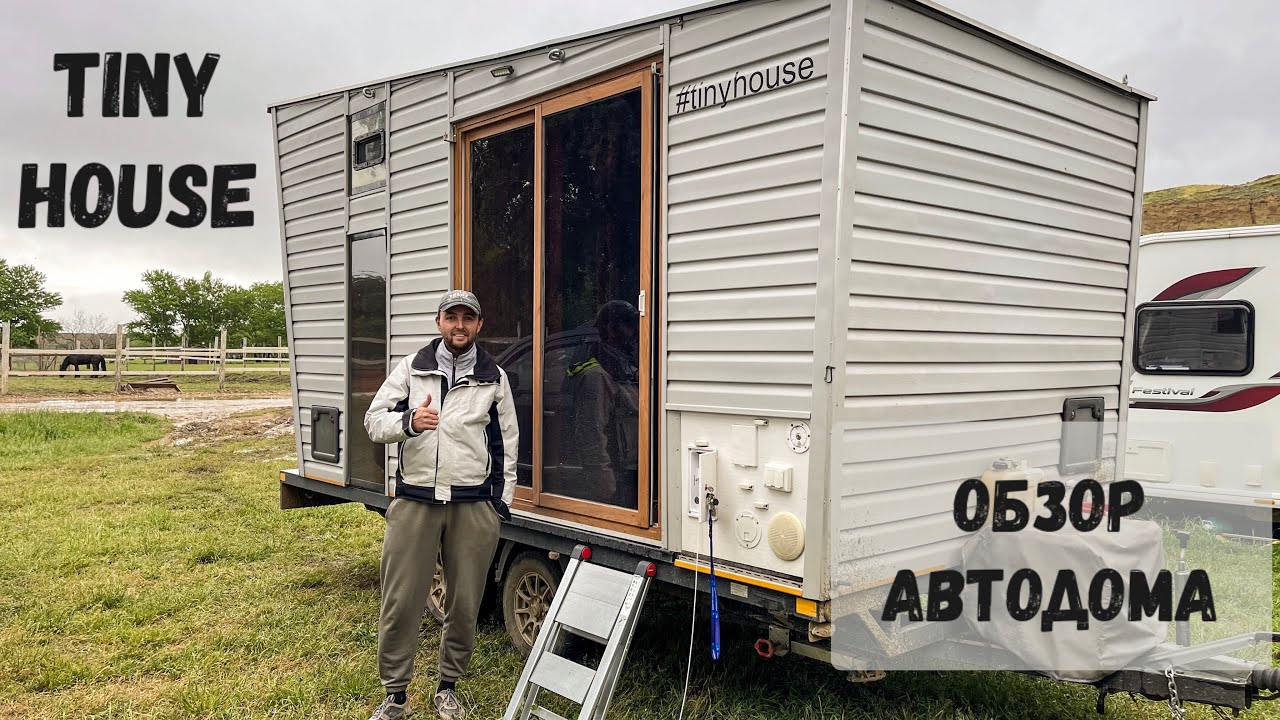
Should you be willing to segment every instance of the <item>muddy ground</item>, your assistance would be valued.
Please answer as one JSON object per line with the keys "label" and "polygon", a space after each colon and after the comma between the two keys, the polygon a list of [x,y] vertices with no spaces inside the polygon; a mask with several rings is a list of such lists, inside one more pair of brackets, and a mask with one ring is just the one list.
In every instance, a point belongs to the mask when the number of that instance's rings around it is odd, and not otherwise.
{"label": "muddy ground", "polygon": [[[228,434],[243,434],[247,436],[273,436],[293,433],[293,419],[289,409],[293,401],[288,397],[270,397],[257,400],[45,400],[26,402],[0,402],[0,413],[28,410],[53,410],[65,413],[149,413],[174,420],[175,445],[184,445],[183,439],[192,442],[211,437],[227,438]],[[232,415],[251,414],[233,419]],[[270,414],[256,412],[270,409]]]}

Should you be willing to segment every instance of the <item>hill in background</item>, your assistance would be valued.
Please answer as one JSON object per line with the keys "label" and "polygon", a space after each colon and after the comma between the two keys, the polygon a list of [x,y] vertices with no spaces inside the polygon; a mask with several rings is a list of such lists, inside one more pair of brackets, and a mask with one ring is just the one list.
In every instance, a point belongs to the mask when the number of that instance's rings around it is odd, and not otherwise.
{"label": "hill in background", "polygon": [[1280,175],[1269,175],[1241,185],[1189,185],[1148,192],[1144,195],[1142,234],[1161,232],[1270,224],[1280,223]]}

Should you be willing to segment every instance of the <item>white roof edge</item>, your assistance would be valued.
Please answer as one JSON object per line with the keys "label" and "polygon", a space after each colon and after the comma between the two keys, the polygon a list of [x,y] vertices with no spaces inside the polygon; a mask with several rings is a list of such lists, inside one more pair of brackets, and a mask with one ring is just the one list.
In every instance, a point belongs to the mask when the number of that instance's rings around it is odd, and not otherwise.
{"label": "white roof edge", "polygon": [[[374,85],[417,77],[465,69],[503,59],[511,59],[560,46],[573,44],[596,38],[656,25],[675,19],[707,12],[734,5],[749,3],[756,0],[710,0],[692,6],[528,46],[459,62],[455,62],[345,86],[279,101],[267,106],[268,112],[280,107],[313,100]],[[998,41],[1085,77],[1123,94],[1139,97],[1149,101],[1157,99],[1154,95],[1137,89],[1067,60],[968,17],[931,0],[890,0],[899,3],[921,7]]]}
{"label": "white roof edge", "polygon": [[1156,233],[1145,235],[1140,238],[1140,245],[1156,243],[1190,241],[1212,239],[1223,239],[1239,237],[1253,237],[1273,235],[1280,235],[1280,224],[1248,226],[1238,227]]}

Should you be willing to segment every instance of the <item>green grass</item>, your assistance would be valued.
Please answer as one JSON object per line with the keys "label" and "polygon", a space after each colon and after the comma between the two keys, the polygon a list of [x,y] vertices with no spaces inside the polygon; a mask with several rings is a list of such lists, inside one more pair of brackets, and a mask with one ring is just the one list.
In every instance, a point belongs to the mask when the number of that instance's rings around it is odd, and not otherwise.
{"label": "green grass", "polygon": [[[277,510],[277,471],[293,463],[293,437],[265,438],[246,430],[264,414],[223,422],[229,440],[202,447],[169,445],[167,421],[131,415],[17,413],[0,416],[0,718],[364,718],[380,696],[375,653],[381,518],[352,505],[289,511]],[[1094,718],[1091,689],[1006,673],[893,673],[882,683],[851,685],[828,666],[794,657],[762,660],[749,648],[757,633],[734,625],[725,627],[723,658],[715,664],[708,659],[704,620],[699,626],[687,718],[733,720]],[[647,606],[609,717],[618,720],[673,718],[679,713],[688,638],[688,598],[655,594]],[[523,664],[496,619],[482,622],[470,675],[459,687],[476,720],[500,717]],[[440,633],[429,620],[424,623],[411,699],[421,708],[430,703]],[[1164,704],[1113,697],[1108,718],[1167,718]],[[1276,717],[1256,708],[1242,718]],[[1213,717],[1197,707],[1191,717]]]}
{"label": "green grass", "polygon": [[[144,399],[148,397],[173,396],[173,390],[140,391],[118,395],[114,392],[114,377],[76,377],[69,375],[65,377],[44,376],[40,377],[9,377],[9,395],[0,396],[0,401],[57,397],[90,398],[114,397]],[[287,396],[290,392],[289,373],[237,373],[229,366],[226,374],[224,396],[251,397]],[[175,370],[169,376],[178,386],[183,397],[219,397],[217,376],[185,376]],[[125,377],[125,382],[148,379],[143,376]]]}
{"label": "green grass", "polygon": [[1200,195],[1218,190],[1228,186],[1218,185],[1186,185],[1151,191],[1144,193],[1144,203],[1157,203],[1178,202],[1195,198]]}
{"label": "green grass", "polygon": [[1152,205],[1193,201],[1228,200],[1255,200],[1273,196],[1280,190],[1280,175],[1268,175],[1240,185],[1188,185],[1151,191],[1144,194],[1144,202]]}

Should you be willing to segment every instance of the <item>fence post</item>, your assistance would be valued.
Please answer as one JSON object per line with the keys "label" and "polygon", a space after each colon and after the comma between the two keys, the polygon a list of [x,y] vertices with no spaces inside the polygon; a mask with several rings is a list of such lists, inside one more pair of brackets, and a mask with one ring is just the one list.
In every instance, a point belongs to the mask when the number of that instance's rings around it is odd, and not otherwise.
{"label": "fence post", "polygon": [[225,377],[227,354],[227,329],[221,328],[219,338],[219,364],[218,375],[219,393],[223,392],[225,388]]}
{"label": "fence post", "polygon": [[157,343],[156,336],[153,335],[152,340],[151,349],[152,371],[155,372],[156,370],[156,349]]}
{"label": "fence post", "polygon": [[8,378],[10,367],[10,322],[4,321],[0,326],[0,395],[7,394]]}
{"label": "fence post", "polygon": [[278,335],[276,348],[277,348],[276,356],[277,362],[277,369],[282,369],[282,355],[279,351],[283,344],[282,341],[282,337]]}
{"label": "fence post", "polygon": [[179,353],[180,372],[185,372],[185,354],[184,352],[187,347],[188,338],[184,333],[181,338]]}
{"label": "fence post", "polygon": [[121,376],[122,372],[123,348],[123,324],[117,324],[116,332],[115,353],[115,392],[119,394],[122,390],[122,381]]}

